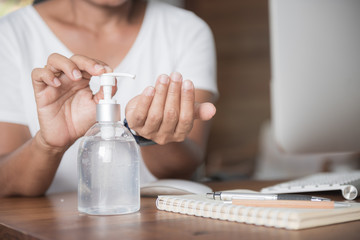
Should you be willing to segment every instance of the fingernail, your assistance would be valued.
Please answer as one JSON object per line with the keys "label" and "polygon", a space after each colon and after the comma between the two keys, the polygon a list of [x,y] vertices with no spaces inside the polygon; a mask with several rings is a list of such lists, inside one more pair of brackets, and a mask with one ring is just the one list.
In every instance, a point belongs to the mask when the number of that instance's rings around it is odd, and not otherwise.
{"label": "fingernail", "polygon": [[153,87],[149,87],[145,89],[144,92],[145,96],[154,96],[155,92],[155,89]]}
{"label": "fingernail", "polygon": [[182,78],[181,74],[177,72],[173,72],[171,76],[172,80],[176,82],[181,82]]}
{"label": "fingernail", "polygon": [[94,65],[94,67],[95,71],[100,72],[98,71],[104,70],[104,66],[100,65],[101,64],[98,64]]}
{"label": "fingernail", "polygon": [[183,84],[183,89],[185,90],[189,90],[193,89],[193,85],[191,81],[190,80],[186,80]]}
{"label": "fingernail", "polygon": [[162,75],[161,75],[159,79],[160,83],[164,84],[168,84],[169,80],[168,76],[164,74]]}
{"label": "fingernail", "polygon": [[79,79],[82,78],[82,75],[80,71],[76,69],[73,70],[73,75],[75,79]]}
{"label": "fingernail", "polygon": [[54,83],[56,87],[59,87],[61,84],[60,80],[56,77],[53,79],[53,83]]}

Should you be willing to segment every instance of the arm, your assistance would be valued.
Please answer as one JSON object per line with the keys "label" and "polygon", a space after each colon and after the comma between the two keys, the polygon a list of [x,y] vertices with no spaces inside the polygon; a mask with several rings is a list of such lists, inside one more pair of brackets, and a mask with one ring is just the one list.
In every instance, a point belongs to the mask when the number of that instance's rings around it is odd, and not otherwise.
{"label": "arm", "polygon": [[61,159],[63,152],[61,149],[52,148],[47,148],[42,141],[38,134],[33,138],[31,138],[30,133],[27,127],[23,125],[7,123],[2,122],[0,125],[0,130],[2,133],[0,137],[0,182],[2,186],[0,189],[0,197],[13,195],[34,196],[43,194],[49,186],[54,176]]}

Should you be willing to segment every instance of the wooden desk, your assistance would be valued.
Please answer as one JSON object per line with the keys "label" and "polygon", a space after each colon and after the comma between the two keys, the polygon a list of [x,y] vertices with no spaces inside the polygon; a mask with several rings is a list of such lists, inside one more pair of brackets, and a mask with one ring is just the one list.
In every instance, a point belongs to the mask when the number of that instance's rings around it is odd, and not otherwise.
{"label": "wooden desk", "polygon": [[[360,239],[360,221],[353,222],[297,231],[292,231],[210,219],[184,215],[157,210],[155,206],[155,198],[142,198],[141,211],[134,214],[115,216],[90,216],[77,213],[77,193],[62,193],[39,198],[12,198],[0,199],[0,239],[85,239],[169,239],[220,239],[224,240],[237,239],[288,239],[292,240],[303,239],[307,240],[316,239],[347,239]],[[258,190],[275,182],[243,181],[241,182],[227,182],[208,184],[215,190],[221,190],[237,188],[244,188]],[[329,193],[325,196],[340,199],[339,194]]]}

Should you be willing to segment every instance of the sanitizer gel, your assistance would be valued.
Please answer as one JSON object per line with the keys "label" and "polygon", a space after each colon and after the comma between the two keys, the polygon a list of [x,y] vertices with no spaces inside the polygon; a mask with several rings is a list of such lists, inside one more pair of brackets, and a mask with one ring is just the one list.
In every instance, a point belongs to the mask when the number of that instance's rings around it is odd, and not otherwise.
{"label": "sanitizer gel", "polygon": [[120,77],[124,76],[134,78],[134,76],[129,74],[113,73],[107,73],[100,76],[100,84],[103,88],[104,94],[104,99],[100,101],[97,107],[97,123],[88,130],[80,144],[78,154],[78,210],[81,212],[94,215],[111,215],[131,213],[140,210],[140,205],[139,165],[141,156],[139,148],[133,136],[130,132],[120,121],[120,105],[111,99],[112,86],[115,86],[115,77]]}

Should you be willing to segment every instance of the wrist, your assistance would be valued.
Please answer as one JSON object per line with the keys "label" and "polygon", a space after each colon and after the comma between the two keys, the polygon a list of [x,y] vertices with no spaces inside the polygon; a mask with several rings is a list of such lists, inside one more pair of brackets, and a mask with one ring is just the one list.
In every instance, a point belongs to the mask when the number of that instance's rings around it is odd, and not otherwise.
{"label": "wrist", "polygon": [[124,119],[124,126],[128,129],[135,139],[136,143],[140,146],[146,146],[153,145],[157,144],[153,141],[149,139],[143,137],[137,134],[134,130],[130,129],[130,127],[129,127],[126,119]]}
{"label": "wrist", "polygon": [[38,149],[42,150],[41,151],[50,155],[61,155],[66,151],[68,147],[58,147],[49,145],[43,137],[40,132],[41,131],[38,131],[33,139],[34,143]]}

